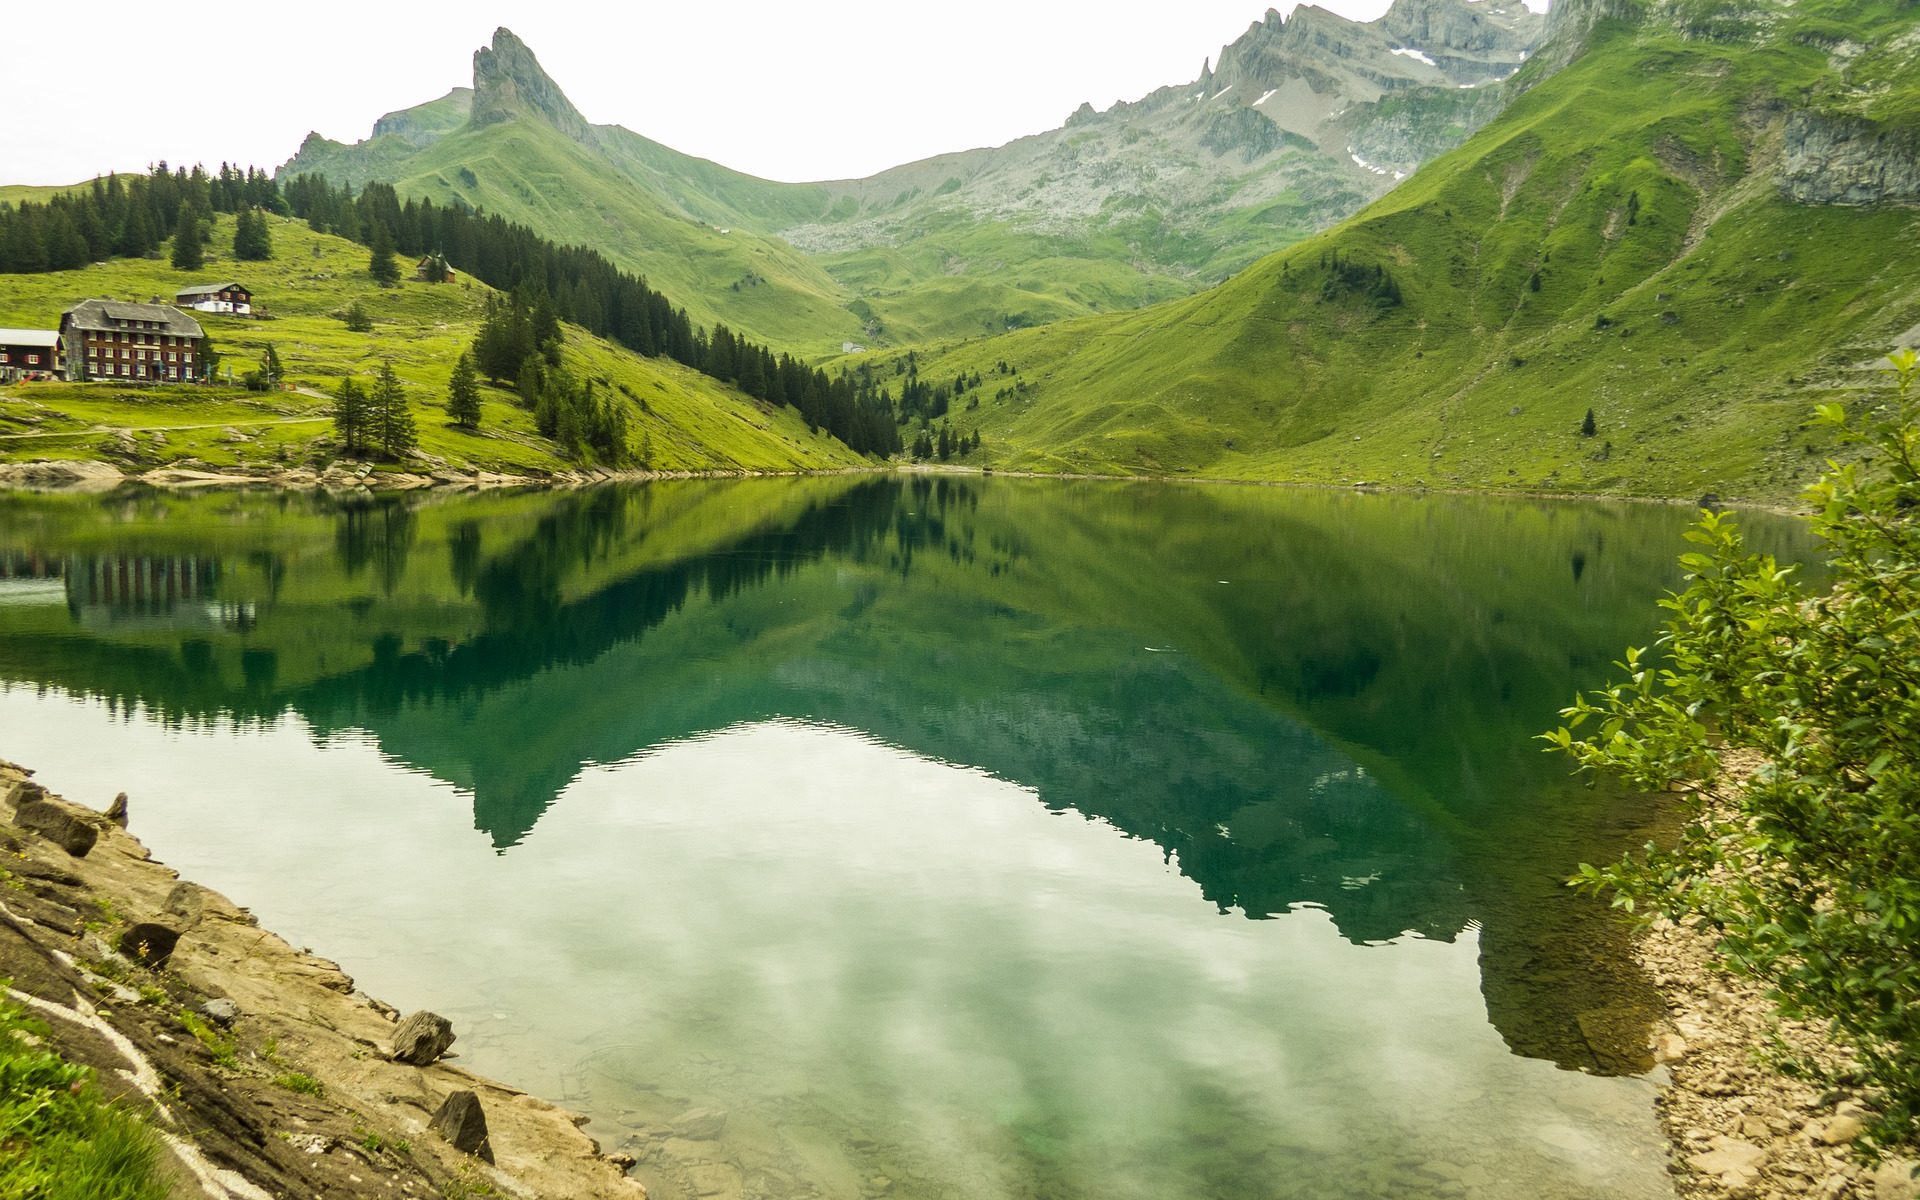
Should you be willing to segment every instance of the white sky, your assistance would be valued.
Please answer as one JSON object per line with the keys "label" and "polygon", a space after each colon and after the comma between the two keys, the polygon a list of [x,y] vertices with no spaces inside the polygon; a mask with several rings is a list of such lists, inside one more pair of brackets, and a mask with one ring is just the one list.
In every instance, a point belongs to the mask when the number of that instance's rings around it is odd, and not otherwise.
{"label": "white sky", "polygon": [[[932,154],[1003,142],[1059,125],[1083,100],[1099,108],[1197,77],[1201,63],[1262,16],[1269,0],[977,0],[941,6],[893,0],[632,0],[626,3],[343,0],[317,5],[279,1],[210,10],[183,19],[149,3],[90,0],[79,18],[64,3],[8,3],[7,43],[58,50],[7,54],[0,70],[0,183],[67,184],[110,169],[140,170],[153,160],[279,166],[311,129],[348,143],[367,137],[376,118],[471,83],[471,55],[503,23],[523,39],[590,122],[621,125],[678,149],[770,178],[804,180],[860,176]],[[1383,14],[1390,0],[1320,0],[1321,5],[1363,21]]]}

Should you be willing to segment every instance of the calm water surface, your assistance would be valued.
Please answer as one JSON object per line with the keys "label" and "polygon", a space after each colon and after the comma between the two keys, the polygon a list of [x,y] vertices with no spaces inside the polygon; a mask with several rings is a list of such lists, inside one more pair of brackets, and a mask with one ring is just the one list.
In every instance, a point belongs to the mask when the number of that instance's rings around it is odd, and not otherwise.
{"label": "calm water surface", "polygon": [[[0,749],[76,800],[132,793],[134,828],[161,857],[343,965],[374,995],[452,1016],[465,1064],[583,1109],[660,1197],[1667,1197],[1643,1047],[1652,994],[1622,955],[1618,930],[1561,885],[1577,861],[1613,856],[1655,820],[1640,803],[1580,788],[1530,740],[1629,643],[1647,640],[1689,513],[1667,508],[1120,484],[870,478],[663,484],[577,493],[365,500],[229,495],[0,498]],[[1785,523],[1749,518],[1754,539],[1788,556],[1805,551]]]}

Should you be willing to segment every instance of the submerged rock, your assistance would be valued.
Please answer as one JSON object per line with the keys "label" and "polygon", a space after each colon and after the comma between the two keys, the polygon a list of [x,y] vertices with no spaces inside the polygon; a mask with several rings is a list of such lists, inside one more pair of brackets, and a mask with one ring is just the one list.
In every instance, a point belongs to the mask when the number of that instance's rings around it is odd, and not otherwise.
{"label": "submerged rock", "polygon": [[403,1019],[394,1031],[390,1059],[418,1066],[427,1066],[441,1057],[456,1039],[449,1020],[429,1011],[418,1011]]}
{"label": "submerged rock", "polygon": [[699,1108],[687,1111],[674,1122],[674,1132],[679,1136],[692,1140],[713,1140],[719,1138],[724,1131],[728,1118],[725,1112],[708,1108]]}
{"label": "submerged rock", "polygon": [[460,1090],[448,1095],[431,1118],[430,1127],[460,1152],[475,1155],[490,1164],[494,1161],[484,1112],[476,1094],[469,1090]]}

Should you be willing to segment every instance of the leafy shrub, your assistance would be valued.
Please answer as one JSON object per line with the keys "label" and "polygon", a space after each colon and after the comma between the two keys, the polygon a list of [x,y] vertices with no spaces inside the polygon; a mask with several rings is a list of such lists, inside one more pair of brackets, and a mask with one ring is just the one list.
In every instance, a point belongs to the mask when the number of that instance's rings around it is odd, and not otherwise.
{"label": "leafy shrub", "polygon": [[[1563,713],[1568,725],[1544,737],[1588,770],[1617,776],[1640,788],[1679,790],[1690,821],[1672,850],[1651,846],[1608,869],[1583,868],[1577,883],[1613,892],[1616,907],[1654,906],[1675,917],[1697,915],[1719,934],[1719,955],[1729,969],[1767,982],[1783,1015],[1824,1020],[1858,1055],[1881,1109],[1877,1140],[1912,1136],[1920,1111],[1920,759],[1920,399],[1915,396],[1916,355],[1905,351],[1893,357],[1898,383],[1890,403],[1851,421],[1842,405],[1822,406],[1817,421],[1868,451],[1860,463],[1833,467],[1810,492],[1813,528],[1825,544],[1833,586],[1815,595],[1790,568],[1747,550],[1732,518],[1708,511],[1688,537],[1705,549],[1684,556],[1689,586],[1668,600],[1663,666],[1642,649],[1627,652],[1625,681],[1581,699]],[[1749,779],[1730,780],[1727,762],[1742,753],[1761,760]]]}

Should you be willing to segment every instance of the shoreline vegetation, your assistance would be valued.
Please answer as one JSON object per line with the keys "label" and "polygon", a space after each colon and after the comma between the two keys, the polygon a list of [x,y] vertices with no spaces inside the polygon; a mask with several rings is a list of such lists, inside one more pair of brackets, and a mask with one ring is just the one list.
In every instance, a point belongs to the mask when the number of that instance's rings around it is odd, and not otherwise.
{"label": "shoreline vegetation", "polygon": [[[161,864],[123,827],[128,807],[123,796],[105,813],[55,797],[24,768],[0,759],[0,979],[6,980],[7,1002],[38,1026],[27,1039],[0,1029],[0,1036],[87,1070],[91,1081],[71,1088],[137,1117],[153,1134],[157,1185],[223,1200],[315,1195],[408,1197],[561,1196],[598,1200],[644,1200],[646,1189],[624,1174],[632,1159],[603,1155],[579,1116],[444,1060],[445,1043],[406,1036],[419,1022],[360,992],[338,966],[262,930],[249,912]],[[100,1200],[163,1194],[132,1189],[25,1194]]]}

